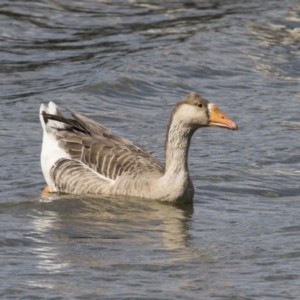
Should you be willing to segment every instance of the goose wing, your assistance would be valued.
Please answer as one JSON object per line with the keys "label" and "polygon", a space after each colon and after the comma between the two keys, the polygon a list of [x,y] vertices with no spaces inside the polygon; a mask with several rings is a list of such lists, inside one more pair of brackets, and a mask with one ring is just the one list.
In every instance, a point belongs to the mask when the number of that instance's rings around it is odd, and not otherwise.
{"label": "goose wing", "polygon": [[138,176],[144,173],[161,174],[164,172],[164,166],[151,155],[135,145],[130,141],[117,135],[113,134],[104,126],[86,117],[71,111],[72,119],[65,118],[61,113],[57,114],[49,114],[44,112],[43,117],[46,124],[48,120],[56,121],[64,125],[56,128],[55,136],[59,146],[69,155],[72,160],[79,161],[106,178],[114,180],[121,175],[134,176]]}

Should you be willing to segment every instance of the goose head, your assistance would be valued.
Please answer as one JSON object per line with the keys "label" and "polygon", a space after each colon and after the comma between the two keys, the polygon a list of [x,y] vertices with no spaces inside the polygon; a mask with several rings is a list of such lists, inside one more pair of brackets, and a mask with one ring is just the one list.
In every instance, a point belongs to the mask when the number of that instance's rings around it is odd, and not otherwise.
{"label": "goose head", "polygon": [[188,127],[193,131],[201,127],[206,127],[210,126],[215,127],[226,128],[232,130],[237,130],[239,126],[229,118],[214,104],[203,98],[199,95],[193,92],[187,96],[177,104],[173,111],[172,118],[172,122],[179,123],[184,127]]}

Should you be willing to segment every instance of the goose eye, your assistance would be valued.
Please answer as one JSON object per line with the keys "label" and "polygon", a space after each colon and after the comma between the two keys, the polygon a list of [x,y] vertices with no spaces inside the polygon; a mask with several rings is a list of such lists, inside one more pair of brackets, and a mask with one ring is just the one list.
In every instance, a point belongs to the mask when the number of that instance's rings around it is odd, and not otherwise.
{"label": "goose eye", "polygon": [[198,103],[197,106],[201,108],[203,107],[202,103]]}

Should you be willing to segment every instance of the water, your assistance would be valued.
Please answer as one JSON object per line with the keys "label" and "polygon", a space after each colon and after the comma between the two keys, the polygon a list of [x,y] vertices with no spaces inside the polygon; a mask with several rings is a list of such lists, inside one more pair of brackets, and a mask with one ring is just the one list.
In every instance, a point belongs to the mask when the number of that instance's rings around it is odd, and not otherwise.
{"label": "water", "polygon": [[[300,299],[300,186],[300,145],[299,141],[300,63],[300,1],[167,1],[163,4],[159,1],[4,1],[0,5],[0,89],[1,93],[0,116],[0,249],[0,299],[287,299]],[[156,202],[122,201],[92,197],[60,195],[43,198],[40,193],[45,184],[39,162],[42,134],[38,113],[40,104],[54,100],[58,106],[83,113],[155,154],[158,159],[163,160],[164,135],[170,112],[174,104],[191,91],[195,91],[214,102],[239,125],[239,131],[234,132],[211,128],[198,131],[193,138],[189,158],[189,164],[196,191],[193,205],[168,205]]]}

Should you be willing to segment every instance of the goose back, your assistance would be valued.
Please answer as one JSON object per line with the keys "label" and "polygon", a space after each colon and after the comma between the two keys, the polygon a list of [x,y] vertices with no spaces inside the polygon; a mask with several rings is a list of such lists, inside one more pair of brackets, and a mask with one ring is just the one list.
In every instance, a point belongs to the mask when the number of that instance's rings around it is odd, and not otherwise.
{"label": "goose back", "polygon": [[[149,173],[161,176],[164,172],[164,166],[150,154],[135,145],[130,141],[117,135],[113,134],[104,126],[86,117],[71,111],[72,119],[65,118],[61,113],[55,115],[51,114],[43,113],[43,117],[46,123],[50,120],[57,121],[65,125],[55,131],[55,136],[59,146],[69,155],[71,159],[81,162],[88,167],[102,176],[108,179],[115,180],[121,175],[125,175],[132,178],[133,177]],[[52,170],[54,175],[55,170]]]}

